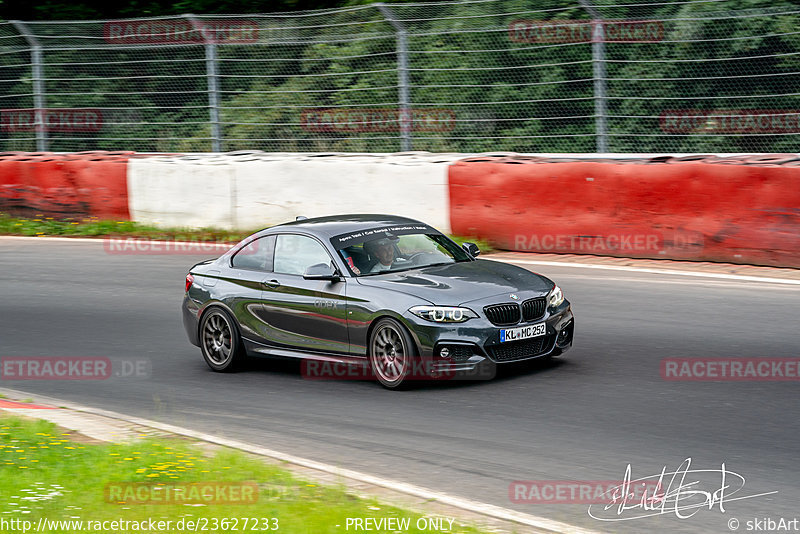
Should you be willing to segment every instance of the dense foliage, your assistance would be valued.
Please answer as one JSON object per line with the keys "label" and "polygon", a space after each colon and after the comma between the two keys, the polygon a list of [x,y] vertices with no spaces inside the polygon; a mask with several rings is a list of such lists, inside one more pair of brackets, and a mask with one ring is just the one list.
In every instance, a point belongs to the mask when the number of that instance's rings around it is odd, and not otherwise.
{"label": "dense foliage", "polygon": [[[738,0],[640,1],[621,6],[608,0],[598,8],[606,22],[605,65],[608,144],[614,152],[707,152],[797,151],[800,68],[800,8],[786,1]],[[414,114],[413,149],[436,151],[594,152],[596,145],[596,77],[589,13],[574,0],[490,0],[470,3],[391,4],[393,18],[401,19],[407,34],[410,99]],[[378,8],[350,4],[350,9],[289,16],[241,16],[259,27],[258,38],[247,42],[229,40],[217,44],[220,116],[223,150],[254,149],[277,151],[397,151],[400,147],[397,29]],[[116,46],[105,38],[103,23],[35,24],[37,34],[44,37],[47,108],[96,108],[103,111],[103,128],[91,133],[49,132],[50,147],[57,150],[126,149],[153,151],[206,151],[211,150],[206,50],[201,43]],[[264,12],[321,6],[322,2],[232,3],[186,0],[170,4],[130,3],[114,8],[98,2],[59,6],[55,3],[31,3],[32,17],[43,18],[45,6],[53,6],[50,18],[120,16],[190,12]],[[19,37],[13,49],[10,36],[0,57],[0,96],[4,93],[3,108],[33,108],[29,47]],[[4,133],[6,149],[32,149],[32,131]],[[618,38],[621,19],[657,28],[655,33]],[[347,124],[309,125],[309,117],[327,117]],[[566,28],[573,37],[544,35],[540,28]],[[3,35],[14,35],[14,28],[6,27]]]}
{"label": "dense foliage", "polygon": [[8,20],[83,20],[174,15],[185,13],[257,13],[314,9],[336,7],[343,2],[335,0],[179,0],[171,2],[152,0],[130,0],[115,2],[100,0],[67,1],[63,0],[36,0],[23,2],[14,0],[4,0],[0,5],[0,18]]}

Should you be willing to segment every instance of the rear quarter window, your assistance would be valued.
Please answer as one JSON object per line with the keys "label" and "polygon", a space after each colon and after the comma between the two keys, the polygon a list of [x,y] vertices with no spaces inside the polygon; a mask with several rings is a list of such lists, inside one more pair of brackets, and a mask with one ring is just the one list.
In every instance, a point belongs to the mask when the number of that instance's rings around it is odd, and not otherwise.
{"label": "rear quarter window", "polygon": [[273,262],[275,245],[275,236],[273,235],[253,240],[236,252],[231,261],[232,266],[236,268],[265,271],[271,271]]}

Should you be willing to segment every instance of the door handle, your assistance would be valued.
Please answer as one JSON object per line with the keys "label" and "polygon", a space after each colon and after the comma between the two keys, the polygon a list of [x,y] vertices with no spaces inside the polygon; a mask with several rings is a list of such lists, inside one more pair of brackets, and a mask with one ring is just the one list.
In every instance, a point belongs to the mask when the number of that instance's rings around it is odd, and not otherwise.
{"label": "door handle", "polygon": [[280,286],[280,282],[278,280],[274,279],[273,280],[265,281],[264,280],[263,285],[269,288],[276,288]]}

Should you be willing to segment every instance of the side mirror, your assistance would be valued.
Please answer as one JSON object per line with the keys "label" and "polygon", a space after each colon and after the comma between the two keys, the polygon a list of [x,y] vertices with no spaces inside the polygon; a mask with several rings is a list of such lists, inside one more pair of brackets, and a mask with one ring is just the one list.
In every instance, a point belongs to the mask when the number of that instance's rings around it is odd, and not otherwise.
{"label": "side mirror", "polygon": [[316,280],[339,281],[340,279],[339,273],[336,270],[331,264],[320,263],[311,266],[307,268],[303,276],[307,280]]}
{"label": "side mirror", "polygon": [[475,257],[479,256],[480,250],[476,244],[471,242],[463,242],[462,247],[470,256]]}

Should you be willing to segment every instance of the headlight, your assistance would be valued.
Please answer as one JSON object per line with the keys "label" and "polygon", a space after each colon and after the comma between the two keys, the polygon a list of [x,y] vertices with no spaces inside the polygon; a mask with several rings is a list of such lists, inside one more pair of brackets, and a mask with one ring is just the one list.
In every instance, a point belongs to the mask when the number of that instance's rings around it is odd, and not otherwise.
{"label": "headlight", "polygon": [[551,308],[556,308],[560,306],[564,301],[564,297],[561,288],[556,284],[548,295],[548,306]]}
{"label": "headlight", "polygon": [[440,323],[459,323],[478,316],[473,311],[467,308],[457,307],[429,306],[414,306],[409,311],[417,316],[430,321]]}

